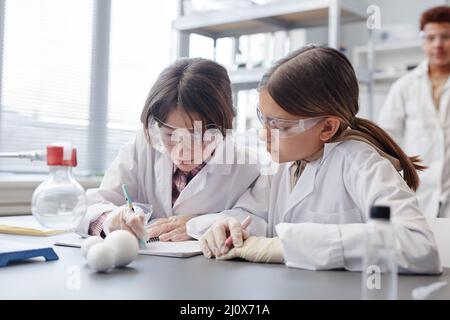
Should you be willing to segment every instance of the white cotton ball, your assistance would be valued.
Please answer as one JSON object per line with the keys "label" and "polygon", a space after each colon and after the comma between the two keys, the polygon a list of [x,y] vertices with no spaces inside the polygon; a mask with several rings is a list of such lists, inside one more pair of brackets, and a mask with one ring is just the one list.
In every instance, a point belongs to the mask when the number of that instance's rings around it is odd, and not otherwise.
{"label": "white cotton ball", "polygon": [[89,266],[93,269],[98,272],[104,272],[113,267],[115,259],[114,250],[111,246],[105,243],[99,243],[93,246],[92,246],[87,255],[87,261]]}
{"label": "white cotton ball", "polygon": [[84,240],[84,241],[81,246],[81,250],[83,256],[86,260],[88,252],[93,245],[103,242],[103,240],[101,237],[97,236],[92,236]]}
{"label": "white cotton ball", "polygon": [[129,232],[124,230],[116,230],[111,233],[105,238],[105,242],[112,247],[115,251],[115,261],[114,265],[117,267],[122,267],[127,265],[136,259],[138,253],[139,247],[138,242],[135,236]]}

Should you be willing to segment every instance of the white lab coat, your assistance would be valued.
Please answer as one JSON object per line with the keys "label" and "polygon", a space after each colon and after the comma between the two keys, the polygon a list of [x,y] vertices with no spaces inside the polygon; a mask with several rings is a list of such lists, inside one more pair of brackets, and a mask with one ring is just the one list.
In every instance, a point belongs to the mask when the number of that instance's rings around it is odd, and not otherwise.
{"label": "white lab coat", "polygon": [[[419,66],[395,82],[391,88],[379,117],[379,123],[399,144],[408,156],[419,155],[428,169],[419,173],[420,183],[417,193],[420,209],[428,217],[434,217],[438,215],[442,217],[450,217],[450,115],[449,111],[450,99],[450,80],[445,84],[439,104],[439,110],[437,110],[433,102],[431,84],[428,74],[428,61],[423,61]],[[439,210],[439,202],[443,204]]]}
{"label": "white lab coat", "polygon": [[[285,260],[288,266],[314,270],[342,268],[350,270],[361,270],[366,226],[370,207],[374,205],[388,205],[391,209],[391,215],[396,230],[398,250],[397,259],[400,272],[438,273],[442,270],[434,237],[418,207],[415,195],[389,161],[379,155],[373,147],[363,142],[352,140],[325,144],[323,158],[307,164],[295,187],[291,191],[289,169],[290,163],[281,165],[277,173],[272,176],[260,176],[253,188],[245,193],[234,208],[221,214],[234,216],[241,219],[250,213],[258,223],[258,227],[249,231],[256,235],[278,236],[282,242]],[[216,220],[219,215],[211,216],[206,215],[192,220],[188,223],[197,238],[206,230],[209,220]],[[260,224],[261,220],[267,221],[267,230]]]}
{"label": "white lab coat", "polygon": [[[147,205],[151,204],[154,212],[152,218],[163,218],[175,215],[198,214],[221,212],[232,207],[241,196],[259,176],[260,170],[254,154],[236,145],[231,138],[227,138],[218,145],[212,158],[182,191],[172,208],[172,184],[173,164],[169,154],[160,152],[151,147],[146,140],[143,130],[140,130],[133,139],[122,148],[118,155],[107,170],[99,188],[92,190],[88,190],[88,200],[90,205],[84,218],[78,227],[77,232],[82,235],[87,235],[90,223],[98,218],[102,213],[111,211],[126,202],[120,185],[127,183],[132,201]],[[245,164],[236,164],[236,156],[246,160]],[[234,151],[234,158],[228,155]],[[224,163],[219,160],[223,159],[228,159]]]}

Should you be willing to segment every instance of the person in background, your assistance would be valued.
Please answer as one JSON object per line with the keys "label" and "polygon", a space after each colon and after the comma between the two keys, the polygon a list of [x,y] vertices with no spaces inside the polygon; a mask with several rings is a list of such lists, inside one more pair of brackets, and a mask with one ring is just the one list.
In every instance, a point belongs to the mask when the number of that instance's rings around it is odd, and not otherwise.
{"label": "person in background", "polygon": [[[194,217],[205,213],[212,214],[231,208],[243,193],[249,188],[259,175],[260,171],[257,161],[250,161],[252,155],[244,148],[237,145],[226,133],[226,129],[231,129],[234,113],[230,81],[226,71],[221,65],[209,60],[200,58],[180,59],[162,71],[149,93],[141,116],[142,128],[131,141],[122,148],[106,172],[99,189],[91,191],[88,195],[90,205],[84,218],[77,230],[81,235],[99,235],[104,236],[117,229],[127,229],[139,239],[157,237],[162,241],[183,241],[191,238],[186,232],[186,222]],[[121,186],[127,184],[132,201],[136,201],[136,213],[127,208]],[[149,227],[145,227],[148,219],[144,213],[151,205],[153,210],[152,221]],[[239,163],[236,159],[247,159],[246,163]],[[213,132],[208,138],[205,134]],[[226,153],[227,161],[223,161]]]}
{"label": "person in background", "polygon": [[392,86],[379,116],[379,123],[408,154],[420,156],[424,164],[428,169],[419,173],[421,182],[417,191],[420,209],[427,217],[450,217],[450,84],[449,80],[450,70],[450,6],[440,6],[428,10],[421,15],[420,24],[422,45],[426,58],[419,66],[396,81]]}

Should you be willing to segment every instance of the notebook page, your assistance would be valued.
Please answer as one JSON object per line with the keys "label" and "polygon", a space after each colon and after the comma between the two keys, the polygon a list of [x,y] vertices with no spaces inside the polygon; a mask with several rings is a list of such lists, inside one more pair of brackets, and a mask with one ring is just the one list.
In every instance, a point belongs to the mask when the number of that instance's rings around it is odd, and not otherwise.
{"label": "notebook page", "polygon": [[[138,254],[145,255],[154,255],[176,257],[188,257],[202,254],[200,247],[199,242],[195,240],[190,241],[172,242],[156,242],[148,243],[146,249],[140,249]],[[60,246],[77,247],[79,248],[84,240],[79,235],[73,234],[56,241],[54,245]]]}

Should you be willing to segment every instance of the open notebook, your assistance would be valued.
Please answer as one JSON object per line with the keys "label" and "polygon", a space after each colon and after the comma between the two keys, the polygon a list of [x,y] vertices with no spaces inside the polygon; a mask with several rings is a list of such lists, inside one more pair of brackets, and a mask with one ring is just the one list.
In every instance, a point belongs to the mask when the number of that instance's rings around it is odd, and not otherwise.
{"label": "open notebook", "polygon": [[18,235],[41,236],[49,236],[64,233],[68,231],[55,230],[47,228],[43,226],[33,217],[29,216],[23,217],[15,217],[12,219],[4,218],[0,219],[0,233],[13,234]]}
{"label": "open notebook", "polygon": [[[189,257],[202,254],[198,241],[183,241],[181,242],[156,242],[148,243],[146,249],[140,249],[138,254],[145,255],[153,255],[175,257]],[[75,247],[80,248],[82,243],[85,240],[76,234],[71,234],[67,237],[59,240],[55,242],[55,245],[60,246],[64,246]]]}

